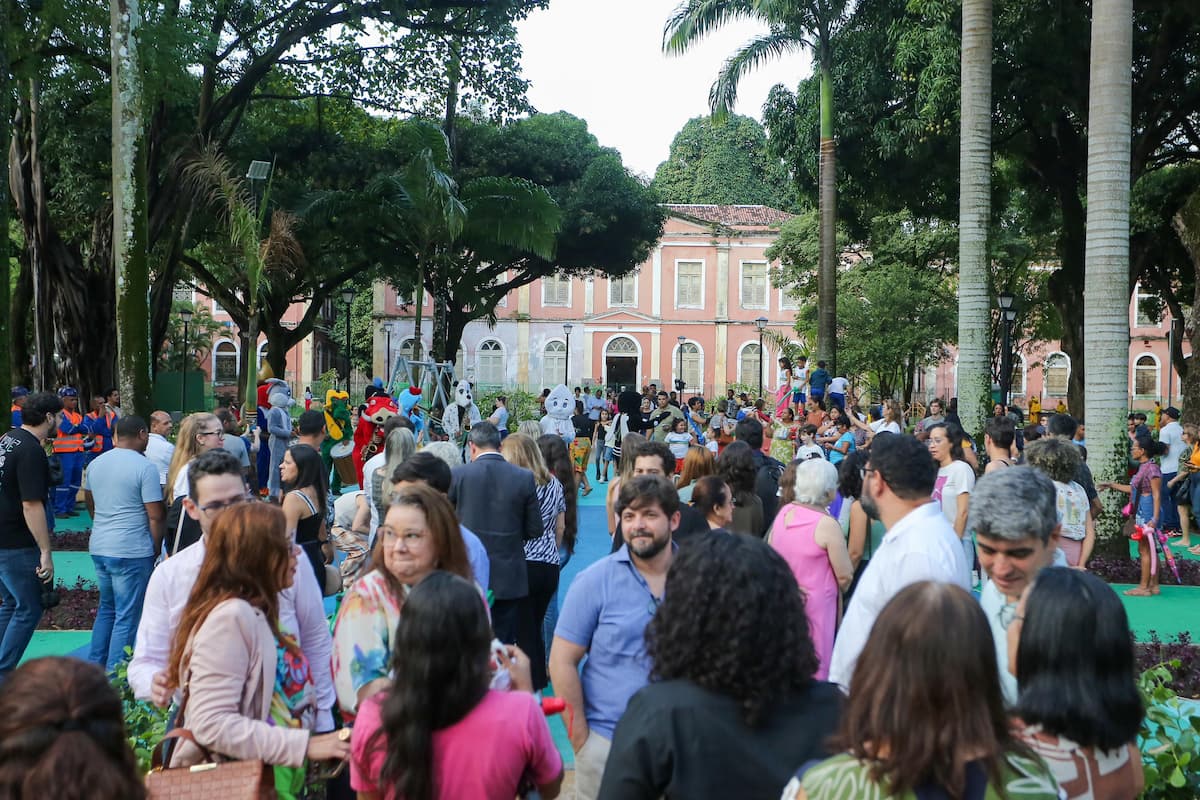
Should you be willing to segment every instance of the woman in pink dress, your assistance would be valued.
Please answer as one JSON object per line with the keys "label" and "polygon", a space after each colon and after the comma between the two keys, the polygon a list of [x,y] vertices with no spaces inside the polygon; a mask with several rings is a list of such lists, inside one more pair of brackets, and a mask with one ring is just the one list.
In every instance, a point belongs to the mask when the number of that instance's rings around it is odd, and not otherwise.
{"label": "woman in pink dress", "polygon": [[826,460],[803,461],[796,467],[795,500],[779,510],[769,534],[769,543],[787,562],[805,596],[805,606],[811,636],[820,662],[815,678],[821,680],[827,679],[840,603],[840,592],[850,585],[853,569],[840,525],[825,509],[834,498],[837,484],[837,469]]}

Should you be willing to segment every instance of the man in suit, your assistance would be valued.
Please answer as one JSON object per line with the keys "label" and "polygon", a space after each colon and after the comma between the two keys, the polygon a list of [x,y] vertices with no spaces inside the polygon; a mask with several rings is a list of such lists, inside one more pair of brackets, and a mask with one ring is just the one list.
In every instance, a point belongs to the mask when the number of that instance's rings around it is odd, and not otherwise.
{"label": "man in suit", "polygon": [[534,609],[529,597],[523,542],[540,537],[543,531],[533,472],[508,463],[499,452],[500,436],[496,427],[485,421],[473,424],[466,440],[471,462],[454,468],[448,498],[455,505],[460,523],[474,532],[484,543],[490,562],[490,589],[493,595],[492,624],[496,637],[506,643],[516,643],[527,652],[535,652],[530,643],[540,634],[540,620],[534,620]]}

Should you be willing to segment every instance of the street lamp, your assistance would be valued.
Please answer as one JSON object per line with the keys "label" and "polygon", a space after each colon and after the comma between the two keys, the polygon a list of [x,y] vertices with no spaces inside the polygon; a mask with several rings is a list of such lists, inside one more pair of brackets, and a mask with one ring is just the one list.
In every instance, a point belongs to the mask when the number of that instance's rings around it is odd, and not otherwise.
{"label": "street lamp", "polygon": [[675,387],[679,395],[681,403],[683,399],[683,393],[686,386],[686,382],[683,377],[683,352],[682,348],[686,340],[685,336],[681,335],[677,337],[678,350],[677,359],[677,378],[675,382]]}
{"label": "street lamp", "polygon": [[572,323],[568,322],[562,325],[565,336],[564,378],[563,381],[564,385],[569,384],[570,333],[573,327]]}
{"label": "street lamp", "polygon": [[1012,293],[1006,291],[998,294],[997,299],[997,304],[1000,310],[1003,324],[1002,337],[1000,388],[1001,400],[1006,410],[1009,404],[1013,368],[1012,363],[1011,341],[1012,329],[1017,313],[1014,304],[1015,298]]}
{"label": "street lamp", "polygon": [[252,191],[252,199],[254,202],[255,215],[257,216],[258,206],[258,197],[256,187],[256,183],[266,180],[270,172],[272,163],[264,161],[254,160],[249,163],[248,171],[245,177],[250,182]]}
{"label": "street lamp", "polygon": [[189,332],[189,324],[193,317],[193,311],[189,308],[184,308],[179,311],[180,318],[183,323],[183,344],[181,354],[181,418],[186,412],[186,387],[187,365],[187,356]]}
{"label": "street lamp", "polygon": [[387,385],[391,386],[392,371],[391,348],[391,339],[392,327],[390,323],[385,323],[386,349],[386,359],[385,370]]}
{"label": "street lamp", "polygon": [[345,349],[346,371],[346,390],[348,394],[350,390],[351,362],[351,305],[355,296],[355,292],[354,288],[349,286],[341,291],[341,298],[346,307],[346,332]]}
{"label": "street lamp", "polygon": [[763,347],[763,335],[768,319],[764,316],[760,316],[754,321],[759,333],[759,354],[760,362],[758,372],[758,395],[760,399],[763,397],[763,374],[764,370]]}

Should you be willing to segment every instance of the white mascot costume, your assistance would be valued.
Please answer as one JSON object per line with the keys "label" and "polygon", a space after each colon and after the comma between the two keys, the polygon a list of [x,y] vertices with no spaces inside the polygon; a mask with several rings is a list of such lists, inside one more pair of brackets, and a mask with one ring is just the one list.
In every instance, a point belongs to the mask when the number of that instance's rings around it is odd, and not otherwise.
{"label": "white mascot costume", "polygon": [[550,434],[560,436],[569,446],[575,437],[575,429],[571,419],[574,413],[576,400],[565,384],[559,384],[551,392],[546,399],[545,406],[547,414],[539,421],[543,434]]}
{"label": "white mascot costume", "polygon": [[455,441],[465,440],[465,432],[473,425],[481,421],[480,411],[474,402],[470,382],[460,379],[455,388],[454,403],[448,406],[445,410],[442,417],[442,426],[445,434]]}

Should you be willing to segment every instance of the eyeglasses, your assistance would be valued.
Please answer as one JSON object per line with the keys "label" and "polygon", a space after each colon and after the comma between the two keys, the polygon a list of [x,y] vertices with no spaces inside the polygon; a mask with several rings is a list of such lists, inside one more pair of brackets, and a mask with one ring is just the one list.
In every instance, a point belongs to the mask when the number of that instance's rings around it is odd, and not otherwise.
{"label": "eyeglasses", "polygon": [[866,475],[869,473],[878,471],[876,469],[865,466],[859,469],[860,475],[860,480],[865,480]]}
{"label": "eyeglasses", "polygon": [[196,436],[207,436],[214,435],[222,439],[225,435],[225,431],[222,429],[212,431],[207,431],[199,432]]}
{"label": "eyeglasses", "polygon": [[210,515],[232,506],[256,500],[253,495],[246,494],[240,495],[223,502],[216,502],[197,507],[201,511]]}

